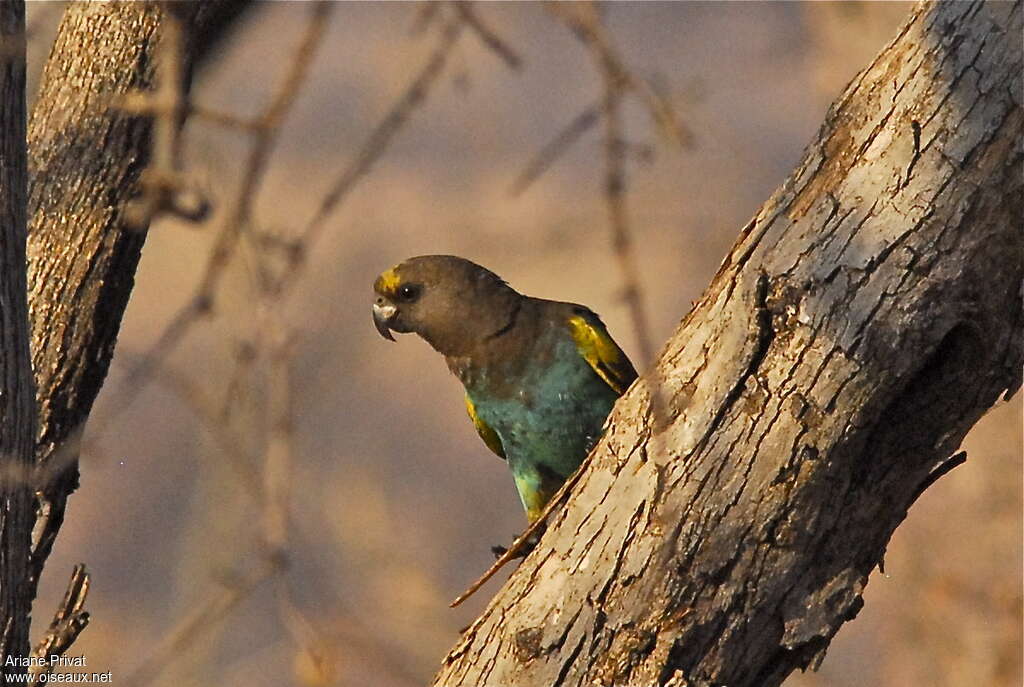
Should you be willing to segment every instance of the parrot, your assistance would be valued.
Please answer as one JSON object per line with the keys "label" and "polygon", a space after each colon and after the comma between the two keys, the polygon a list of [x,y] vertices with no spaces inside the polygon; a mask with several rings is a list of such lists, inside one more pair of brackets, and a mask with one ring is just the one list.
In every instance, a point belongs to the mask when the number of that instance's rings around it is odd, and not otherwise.
{"label": "parrot", "polygon": [[531,297],[517,292],[495,273],[469,260],[452,255],[425,255],[408,259],[378,275],[374,283],[373,321],[379,334],[394,342],[393,333],[415,333],[445,358],[449,370],[463,383],[467,413],[487,448],[507,463],[530,525],[539,519],[549,500],[586,457],[599,438],[614,403],[638,376],[633,364],[612,337],[598,315],[583,305]]}

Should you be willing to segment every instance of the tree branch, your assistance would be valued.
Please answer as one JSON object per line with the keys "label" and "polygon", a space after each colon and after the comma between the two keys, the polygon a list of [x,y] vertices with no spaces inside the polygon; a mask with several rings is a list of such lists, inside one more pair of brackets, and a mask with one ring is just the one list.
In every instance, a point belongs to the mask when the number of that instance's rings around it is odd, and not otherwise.
{"label": "tree branch", "polygon": [[54,667],[53,658],[61,656],[68,650],[89,623],[89,613],[83,609],[88,596],[90,580],[89,575],[84,564],[79,564],[74,567],[63,599],[49,627],[43,637],[34,648],[33,655],[37,662],[30,666],[30,674],[32,678],[32,684],[41,684],[46,682]]}
{"label": "tree branch", "polygon": [[857,615],[866,581],[929,474],[954,452],[969,429],[994,402],[1019,390],[1024,352],[1024,309],[1021,296],[1024,201],[1022,183],[1021,2],[919,4],[897,38],[853,81],[832,108],[800,166],[746,226],[709,288],[669,341],[658,363],[616,406],[603,439],[565,508],[553,515],[543,539],[446,658],[435,685],[778,685],[795,669],[816,665],[841,624]]}
{"label": "tree branch", "polygon": [[[28,132],[30,159],[28,266],[32,361],[36,377],[39,426],[36,447],[38,513],[33,538],[31,597],[62,521],[66,498],[77,487],[77,441],[108,370],[121,320],[130,293],[147,227],[126,227],[122,217],[126,202],[140,192],[139,179],[149,157],[151,125],[148,117],[135,116],[116,107],[127,93],[153,86],[155,52],[159,43],[164,8],[156,3],[69,4],[46,66]],[[199,3],[179,3],[172,8],[187,30],[185,75],[210,50],[248,3],[237,0],[215,0]]]}
{"label": "tree branch", "polygon": [[25,269],[27,177],[25,77],[26,73],[25,6],[23,0],[12,0],[0,4],[0,133],[0,469],[0,619],[0,673],[4,678],[25,673],[24,666],[7,665],[7,657],[25,657],[28,653],[28,635],[32,596],[27,591],[33,495],[24,477],[29,473],[35,429],[34,387],[31,373]]}

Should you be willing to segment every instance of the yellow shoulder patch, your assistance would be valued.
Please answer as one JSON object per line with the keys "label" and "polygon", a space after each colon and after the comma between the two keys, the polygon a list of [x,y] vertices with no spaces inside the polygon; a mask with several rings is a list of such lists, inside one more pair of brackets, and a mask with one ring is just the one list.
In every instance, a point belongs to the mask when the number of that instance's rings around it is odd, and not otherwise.
{"label": "yellow shoulder patch", "polygon": [[478,416],[473,402],[467,394],[465,397],[465,402],[468,414],[474,425],[479,435],[489,449],[501,458],[506,458],[501,440],[496,431],[488,425]]}
{"label": "yellow shoulder patch", "polygon": [[637,373],[628,358],[611,337],[598,317],[590,312],[569,317],[568,323],[572,337],[581,355],[608,386],[621,395],[637,377]]}

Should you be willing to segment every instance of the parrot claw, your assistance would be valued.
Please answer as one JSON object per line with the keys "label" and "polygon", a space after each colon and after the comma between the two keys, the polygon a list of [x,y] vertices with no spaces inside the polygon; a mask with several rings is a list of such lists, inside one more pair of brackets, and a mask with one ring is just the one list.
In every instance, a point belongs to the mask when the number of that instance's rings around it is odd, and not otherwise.
{"label": "parrot claw", "polygon": [[[537,545],[544,530],[543,526],[529,536],[529,537],[518,549],[512,558],[525,558]],[[495,545],[490,548],[496,559],[499,559],[509,551],[508,547],[500,545]],[[513,540],[514,541],[521,535],[514,535]]]}

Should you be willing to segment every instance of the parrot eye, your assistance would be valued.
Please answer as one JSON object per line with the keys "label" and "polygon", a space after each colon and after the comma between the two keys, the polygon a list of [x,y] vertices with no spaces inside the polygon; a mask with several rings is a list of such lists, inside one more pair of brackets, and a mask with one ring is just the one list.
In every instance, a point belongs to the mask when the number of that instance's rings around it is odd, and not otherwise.
{"label": "parrot eye", "polygon": [[420,293],[420,286],[413,284],[404,284],[398,288],[397,294],[400,299],[405,302],[411,302],[417,299]]}

